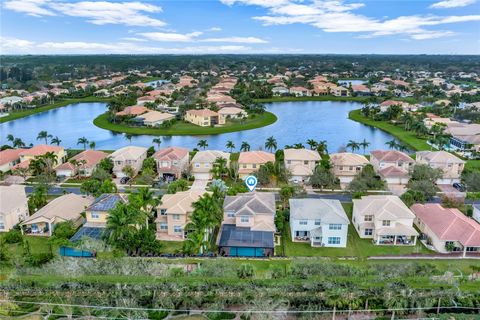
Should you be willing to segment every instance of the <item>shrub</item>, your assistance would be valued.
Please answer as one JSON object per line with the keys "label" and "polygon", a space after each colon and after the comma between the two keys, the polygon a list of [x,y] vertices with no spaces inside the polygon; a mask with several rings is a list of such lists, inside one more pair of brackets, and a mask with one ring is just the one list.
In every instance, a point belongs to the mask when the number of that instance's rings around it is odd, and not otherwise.
{"label": "shrub", "polygon": [[4,239],[5,243],[10,244],[18,243],[22,242],[23,237],[22,236],[21,231],[17,229],[13,229],[11,230],[5,234]]}
{"label": "shrub", "polygon": [[242,263],[237,270],[237,276],[242,279],[251,278],[254,276],[255,270],[254,272],[254,267],[250,264],[246,263]]}
{"label": "shrub", "polygon": [[170,277],[176,278],[184,276],[184,272],[183,268],[178,267],[174,267],[169,270]]}

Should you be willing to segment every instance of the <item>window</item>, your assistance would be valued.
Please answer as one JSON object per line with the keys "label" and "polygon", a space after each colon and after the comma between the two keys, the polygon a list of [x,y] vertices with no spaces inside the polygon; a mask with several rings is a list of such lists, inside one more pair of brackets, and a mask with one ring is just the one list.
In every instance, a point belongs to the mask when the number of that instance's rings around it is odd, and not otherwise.
{"label": "window", "polygon": [[228,211],[227,213],[227,217],[235,217],[235,213],[232,211]]}
{"label": "window", "polygon": [[352,165],[351,167],[350,165],[349,170],[352,171],[353,169]]}
{"label": "window", "polygon": [[166,213],[167,209],[160,209],[160,215],[166,215]]}
{"label": "window", "polygon": [[181,226],[175,225],[174,227],[174,231],[175,233],[179,233],[183,231],[182,230]]}
{"label": "window", "polygon": [[382,220],[382,226],[390,226],[390,220]]}
{"label": "window", "polygon": [[344,170],[343,166],[341,166],[340,165],[339,170],[343,171],[341,170]]}
{"label": "window", "polygon": [[307,225],[308,223],[308,221],[306,220],[300,220],[299,223],[299,225]]}
{"label": "window", "polygon": [[316,225],[321,225],[321,220],[320,219],[316,219],[314,223]]}
{"label": "window", "polygon": [[340,230],[342,229],[342,225],[340,224],[329,224],[329,230]]}
{"label": "window", "polygon": [[168,231],[168,224],[166,223],[161,223],[160,226],[160,230],[166,231],[167,229]]}
{"label": "window", "polygon": [[252,164],[252,168],[256,169],[255,168],[258,166],[256,164]]}
{"label": "window", "polygon": [[174,214],[173,216],[173,220],[178,220],[176,221],[180,220],[180,215],[178,214]]}
{"label": "window", "polygon": [[308,161],[306,159],[304,162],[304,165],[308,165]]}
{"label": "window", "polygon": [[200,164],[199,163],[195,163],[195,167],[198,168],[200,167]]}
{"label": "window", "polygon": [[336,244],[336,245],[340,244],[340,237],[328,237],[328,244]]}
{"label": "window", "polygon": [[364,220],[365,222],[369,222],[373,221],[373,215],[366,215],[364,216]]}
{"label": "window", "polygon": [[97,212],[91,212],[91,218],[94,219],[99,219],[99,213]]}
{"label": "window", "polygon": [[371,236],[373,233],[373,229],[367,228],[369,229],[365,229],[364,231],[364,235],[367,236]]}
{"label": "window", "polygon": [[242,166],[244,169],[247,168],[247,164],[243,164]]}
{"label": "window", "polygon": [[244,223],[248,223],[249,221],[249,217],[247,216],[241,216],[240,219],[241,222]]}
{"label": "window", "polygon": [[291,164],[291,160],[287,160],[287,164]]}
{"label": "window", "polygon": [[3,216],[0,216],[0,230],[4,230],[5,228],[4,220]]}
{"label": "window", "polygon": [[209,167],[209,163],[205,163],[205,168],[208,168]]}

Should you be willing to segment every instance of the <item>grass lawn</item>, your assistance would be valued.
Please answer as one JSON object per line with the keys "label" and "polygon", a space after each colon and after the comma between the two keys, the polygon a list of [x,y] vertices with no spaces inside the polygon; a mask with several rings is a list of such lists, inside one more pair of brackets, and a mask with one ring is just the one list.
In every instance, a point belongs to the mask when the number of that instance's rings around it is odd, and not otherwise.
{"label": "grass lawn", "polygon": [[480,160],[467,160],[466,163],[465,168],[466,170],[475,171],[480,171]]}
{"label": "grass lawn", "polygon": [[354,110],[349,113],[349,119],[374,127],[378,128],[394,136],[414,150],[429,150],[432,148],[427,144],[426,140],[418,138],[414,132],[406,131],[401,127],[394,125],[384,121],[375,121],[371,119],[366,118],[361,114],[361,110],[357,109],[359,110]]}
{"label": "grass lawn", "polygon": [[174,253],[181,252],[183,245],[184,242],[182,241],[164,241],[160,240],[160,242],[162,245],[161,252],[164,253]]}
{"label": "grass lawn", "polygon": [[[354,257],[365,258],[369,256],[394,255],[398,255],[414,253],[424,253],[422,254],[434,253],[426,249],[418,240],[416,246],[380,246],[372,244],[372,239],[361,239],[352,224],[350,224],[348,230],[347,248],[312,248],[309,243],[293,243],[288,232],[288,239],[285,239],[286,249],[286,255],[289,257],[299,256],[306,257],[318,256],[333,257]],[[351,221],[353,204],[349,203],[346,203],[341,205],[343,205],[348,217]]]}
{"label": "grass lawn", "polygon": [[218,134],[230,132],[234,132],[254,129],[270,125],[277,121],[277,117],[272,113],[266,112],[260,115],[256,115],[256,117],[247,119],[244,123],[236,122],[230,122],[220,127],[201,127],[190,123],[182,122],[178,122],[169,128],[157,128],[135,127],[131,127],[121,124],[116,124],[109,122],[107,112],[94,119],[94,124],[98,127],[111,131],[136,135],[161,135],[165,136],[182,135],[203,135]]}
{"label": "grass lawn", "polygon": [[[40,236],[23,236],[29,242],[30,248],[31,253],[48,253],[50,250],[50,243],[48,242],[49,238]],[[7,244],[7,248],[8,248],[12,258],[17,259],[22,259],[23,250],[21,242],[14,244]],[[58,250],[57,246],[52,246],[52,250],[55,255],[57,254]],[[4,236],[0,233],[0,238]]]}
{"label": "grass lawn", "polygon": [[16,111],[11,112],[8,116],[0,118],[0,123],[2,123],[14,120],[35,114],[65,106],[69,104],[87,102],[108,102],[109,99],[90,96],[83,98],[76,98],[66,99],[50,104],[31,109]]}

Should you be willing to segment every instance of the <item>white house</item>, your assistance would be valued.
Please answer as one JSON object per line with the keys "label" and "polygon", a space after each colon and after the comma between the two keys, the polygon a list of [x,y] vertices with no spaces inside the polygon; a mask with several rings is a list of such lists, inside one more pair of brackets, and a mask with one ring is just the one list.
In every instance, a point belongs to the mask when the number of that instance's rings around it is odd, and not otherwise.
{"label": "white house", "polygon": [[473,211],[473,216],[472,216],[476,221],[480,223],[480,204],[476,204],[475,206],[474,204]]}
{"label": "white house", "polygon": [[290,223],[292,242],[310,242],[311,246],[320,247],[346,247],[348,231],[349,220],[339,200],[329,199],[318,199],[308,198],[306,199],[290,199]]}

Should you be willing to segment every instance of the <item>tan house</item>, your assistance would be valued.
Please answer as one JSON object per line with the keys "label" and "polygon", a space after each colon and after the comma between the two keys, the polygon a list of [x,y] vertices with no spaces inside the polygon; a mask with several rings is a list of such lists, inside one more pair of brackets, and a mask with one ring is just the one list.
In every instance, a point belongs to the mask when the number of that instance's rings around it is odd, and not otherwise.
{"label": "tan house", "polygon": [[186,172],[188,170],[189,162],[189,150],[185,148],[177,147],[168,147],[163,149],[159,150],[152,156],[155,160],[157,165],[157,171],[161,179],[168,180],[173,180],[181,178],[182,173]]}
{"label": "tan house", "polygon": [[83,220],[81,213],[93,202],[93,198],[81,196],[71,193],[72,194],[67,194],[54,199],[22,222],[21,225],[25,233],[36,235],[51,236],[56,224],[67,221],[72,221],[75,226],[79,226]]}
{"label": "tan house", "polygon": [[291,180],[298,183],[306,182],[312,174],[317,164],[321,159],[320,155],[317,151],[305,149],[284,149],[284,161],[286,169],[290,171],[292,175]]}
{"label": "tan house", "polygon": [[134,146],[128,146],[117,150],[110,155],[110,156],[114,163],[113,172],[115,176],[120,178],[126,176],[122,171],[124,167],[129,166],[133,168],[135,173],[138,173],[142,166],[143,162],[147,157],[147,148]]}
{"label": "tan house", "polygon": [[204,191],[199,191],[191,190],[189,191],[178,192],[174,194],[166,194],[161,198],[161,203],[157,208],[157,217],[155,221],[157,226],[157,239],[161,240],[182,241],[186,238],[187,232],[185,229],[186,225],[190,222],[189,217],[193,210],[192,204],[198,200],[204,193]]}
{"label": "tan house", "polygon": [[349,96],[350,96],[350,93],[348,89],[341,86],[334,86],[330,88],[330,91],[332,95],[340,97]]}
{"label": "tan house", "polygon": [[209,109],[202,109],[200,110],[190,110],[186,111],[185,117],[185,121],[189,122],[196,125],[204,127],[211,126],[213,126],[219,123],[219,117],[218,113],[213,111]]}
{"label": "tan house", "polygon": [[376,172],[389,184],[400,185],[406,185],[409,180],[409,170],[415,163],[415,161],[405,153],[395,150],[376,150],[372,151],[371,150],[370,161]]}
{"label": "tan house", "polygon": [[44,155],[47,153],[52,152],[55,154],[57,160],[57,164],[62,164],[66,158],[66,153],[63,147],[57,146],[47,145],[41,144],[43,145],[37,145],[29,149],[24,149],[20,154],[20,163],[11,169],[19,168],[18,167],[28,168],[30,161],[37,157]]}
{"label": "tan house", "polygon": [[95,199],[85,210],[86,222],[84,226],[91,227],[105,227],[110,210],[114,209],[119,203],[127,203],[127,196],[123,194],[103,194]]}
{"label": "tan house", "polygon": [[9,186],[0,186],[0,232],[6,232],[12,229],[14,226],[28,217],[28,203],[26,195],[24,185],[11,185]]}
{"label": "tan house", "polygon": [[460,182],[460,178],[465,166],[465,161],[464,161],[450,153],[445,151],[420,151],[416,153],[416,162],[419,164],[426,164],[433,168],[438,168],[442,170],[443,174],[442,178],[437,180],[437,184],[452,184],[456,182]]}
{"label": "tan house", "polygon": [[263,151],[249,151],[247,152],[241,152],[239,156],[238,162],[239,168],[239,178],[243,179],[255,172],[260,168],[260,166],[268,162],[275,162],[275,155],[271,153]]}
{"label": "tan house", "polygon": [[190,163],[191,165],[191,172],[195,178],[195,179],[200,180],[208,180],[212,179],[212,175],[211,171],[214,163],[217,158],[223,158],[227,160],[226,166],[229,167],[230,160],[230,153],[225,152],[216,150],[205,150],[203,151],[199,151],[195,154]]}
{"label": "tan house", "polygon": [[223,125],[224,124],[230,119],[239,119],[246,118],[248,115],[246,111],[237,107],[222,107],[218,112],[219,120],[219,124]]}
{"label": "tan house", "polygon": [[418,233],[413,227],[413,224],[415,216],[399,197],[391,195],[372,195],[370,196],[365,196],[360,199],[353,199],[353,207],[352,222],[360,237],[361,238],[371,238],[378,245],[415,245]]}
{"label": "tan house", "polygon": [[167,113],[156,111],[150,111],[137,117],[138,119],[143,120],[143,124],[146,126],[151,127],[157,127],[164,123],[164,122],[169,121],[175,119],[175,115],[174,115]]}
{"label": "tan house", "polygon": [[58,176],[64,176],[69,177],[74,176],[78,174],[82,176],[90,176],[100,161],[108,156],[108,154],[102,151],[94,150],[85,150],[71,158],[68,162],[61,164],[55,168],[56,174]]}
{"label": "tan house", "polygon": [[342,153],[335,153],[330,155],[330,161],[333,167],[333,171],[336,177],[339,178],[341,184],[345,185],[351,182],[355,176],[361,172],[364,166],[370,163],[365,156],[352,153],[344,152]]}
{"label": "tan house", "polygon": [[0,151],[0,171],[2,172],[6,172],[11,170],[16,164],[20,163],[20,153],[21,153],[26,149],[6,149],[2,151]]}

